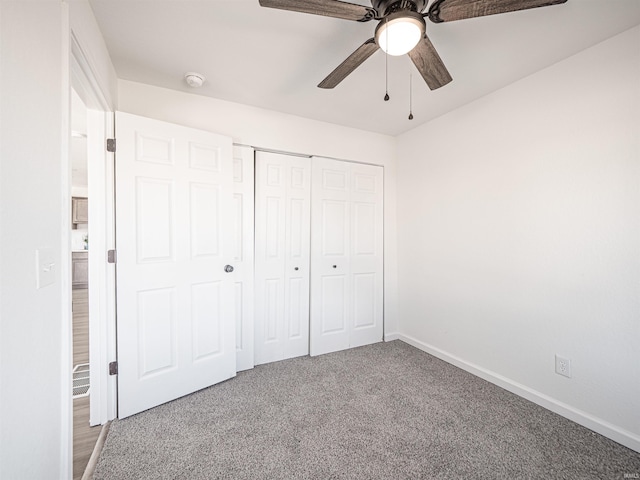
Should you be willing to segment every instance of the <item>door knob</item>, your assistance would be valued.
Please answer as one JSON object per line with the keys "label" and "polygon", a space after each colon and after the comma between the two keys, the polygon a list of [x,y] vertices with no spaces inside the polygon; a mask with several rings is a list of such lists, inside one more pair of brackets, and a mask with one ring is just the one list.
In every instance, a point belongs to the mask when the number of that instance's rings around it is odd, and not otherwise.
{"label": "door knob", "polygon": [[230,265],[226,265],[224,268],[224,270],[226,273],[230,273],[234,271],[234,267]]}

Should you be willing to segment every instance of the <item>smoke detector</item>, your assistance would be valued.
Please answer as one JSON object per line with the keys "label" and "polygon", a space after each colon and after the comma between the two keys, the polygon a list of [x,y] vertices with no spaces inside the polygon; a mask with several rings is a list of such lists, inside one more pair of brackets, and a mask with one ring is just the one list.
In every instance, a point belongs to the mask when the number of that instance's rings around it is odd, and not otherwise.
{"label": "smoke detector", "polygon": [[205,79],[204,75],[194,72],[187,72],[184,76],[185,80],[190,87],[197,88],[202,86],[205,80]]}

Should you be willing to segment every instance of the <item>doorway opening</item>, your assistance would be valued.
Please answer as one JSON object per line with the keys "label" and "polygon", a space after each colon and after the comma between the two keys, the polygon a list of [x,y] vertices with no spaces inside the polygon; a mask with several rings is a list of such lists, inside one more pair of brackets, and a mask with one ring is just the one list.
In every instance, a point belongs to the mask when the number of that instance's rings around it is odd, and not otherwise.
{"label": "doorway opening", "polygon": [[73,416],[70,420],[69,433],[73,432],[72,454],[67,458],[73,465],[73,478],[81,478],[88,464],[88,473],[95,462],[110,422],[117,414],[116,390],[117,378],[109,375],[108,365],[116,360],[115,335],[115,265],[107,262],[107,251],[115,249],[113,209],[114,154],[106,149],[106,139],[114,136],[113,101],[105,92],[73,31],[71,37],[69,112],[70,128],[68,173],[70,181],[68,194],[70,227],[66,235],[65,249],[71,249],[65,256],[71,260],[70,270],[72,313],[69,318],[69,329],[72,333],[68,369],[75,390],[69,387],[68,398]]}
{"label": "doorway opening", "polygon": [[89,286],[89,206],[87,123],[87,107],[73,88],[71,94],[71,199],[71,230],[72,314],[72,332],[73,338],[72,347],[73,423],[73,479],[81,479],[101,430],[100,426],[91,427],[89,419],[91,388],[90,381]]}

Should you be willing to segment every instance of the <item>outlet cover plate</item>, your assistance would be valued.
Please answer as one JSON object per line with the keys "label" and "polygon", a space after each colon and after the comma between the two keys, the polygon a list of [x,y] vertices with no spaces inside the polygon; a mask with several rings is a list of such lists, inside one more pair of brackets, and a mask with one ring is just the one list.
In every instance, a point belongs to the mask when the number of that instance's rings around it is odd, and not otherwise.
{"label": "outlet cover plate", "polygon": [[570,379],[572,375],[571,370],[571,359],[555,354],[555,372],[560,375],[564,376]]}

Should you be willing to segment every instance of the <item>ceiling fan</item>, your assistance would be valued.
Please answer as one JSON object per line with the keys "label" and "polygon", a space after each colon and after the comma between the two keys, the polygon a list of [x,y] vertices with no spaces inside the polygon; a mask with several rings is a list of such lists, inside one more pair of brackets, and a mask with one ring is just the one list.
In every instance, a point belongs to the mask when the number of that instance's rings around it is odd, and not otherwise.
{"label": "ceiling fan", "polygon": [[567,0],[435,0],[425,13],[428,0],[371,0],[372,7],[354,4],[338,0],[259,0],[260,6],[331,17],[360,22],[379,20],[374,37],[366,41],[320,83],[318,87],[328,89],[335,87],[368,58],[380,48],[390,55],[408,55],[431,90],[435,90],[451,82],[452,78],[427,35],[424,17],[428,17],[433,23],[438,23],[566,3]]}

